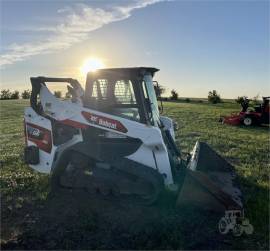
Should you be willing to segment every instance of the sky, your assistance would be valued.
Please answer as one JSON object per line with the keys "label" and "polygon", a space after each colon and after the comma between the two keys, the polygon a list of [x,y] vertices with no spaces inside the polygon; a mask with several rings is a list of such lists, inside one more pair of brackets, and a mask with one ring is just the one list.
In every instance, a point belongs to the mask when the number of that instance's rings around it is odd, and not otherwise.
{"label": "sky", "polygon": [[0,24],[1,33],[0,48],[0,89],[7,88],[21,90],[30,88],[30,76],[39,76],[71,77],[79,79],[81,83],[85,84],[85,76],[80,69],[87,58],[97,58],[103,62],[106,67],[120,67],[149,66],[161,69],[155,77],[159,84],[167,88],[167,95],[172,88],[177,90],[180,97],[207,97],[208,91],[215,89],[224,98],[233,98],[244,95],[249,97],[270,95],[270,58],[269,23],[270,1],[254,1],[190,0],[171,0],[97,1],[39,0],[35,1],[27,0],[0,0],[1,15]]}

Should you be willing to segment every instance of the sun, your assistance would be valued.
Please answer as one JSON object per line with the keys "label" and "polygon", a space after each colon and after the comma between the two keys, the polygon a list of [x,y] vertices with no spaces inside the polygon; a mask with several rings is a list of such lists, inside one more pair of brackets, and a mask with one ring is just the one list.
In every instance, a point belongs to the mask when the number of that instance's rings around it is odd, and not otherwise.
{"label": "sun", "polygon": [[89,72],[93,72],[97,70],[97,69],[104,68],[105,65],[104,64],[101,59],[97,58],[89,58],[85,60],[83,64],[80,68],[81,73],[84,75],[85,75]]}

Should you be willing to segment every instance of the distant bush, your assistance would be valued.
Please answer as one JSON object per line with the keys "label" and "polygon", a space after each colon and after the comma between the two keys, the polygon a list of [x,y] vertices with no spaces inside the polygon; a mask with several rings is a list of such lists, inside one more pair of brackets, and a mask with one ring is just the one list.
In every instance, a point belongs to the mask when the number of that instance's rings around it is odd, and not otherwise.
{"label": "distant bush", "polygon": [[173,100],[178,100],[178,93],[176,92],[177,91],[173,89],[171,92],[171,95],[170,99]]}
{"label": "distant bush", "polygon": [[29,90],[24,90],[21,94],[22,99],[30,99],[31,95],[31,91]]}
{"label": "distant bush", "polygon": [[1,90],[0,98],[1,100],[5,100],[10,99],[12,94],[9,89],[5,89]]}
{"label": "distant bush", "polygon": [[218,91],[214,90],[213,91],[209,91],[208,96],[208,101],[213,104],[221,103],[222,99],[221,101],[220,95],[216,92]]}
{"label": "distant bush", "polygon": [[157,97],[161,97],[161,96],[164,92],[165,94],[166,88],[160,85],[154,85],[154,89]]}
{"label": "distant bush", "polygon": [[239,104],[242,104],[246,99],[247,101],[247,97],[245,96],[238,96],[236,100],[235,98],[235,102]]}
{"label": "distant bush", "polygon": [[20,96],[19,91],[16,90],[12,92],[8,89],[3,89],[2,91],[1,89],[0,99],[3,100],[15,99],[19,99]]}
{"label": "distant bush", "polygon": [[198,100],[199,103],[203,103],[203,101],[202,100]]}
{"label": "distant bush", "polygon": [[69,99],[73,96],[69,93],[71,92],[66,92],[65,97],[65,99]]}
{"label": "distant bush", "polygon": [[189,103],[191,101],[190,98],[185,98],[185,102]]}
{"label": "distant bush", "polygon": [[15,91],[11,93],[10,99],[19,99],[19,95],[20,97],[19,92],[20,91],[15,90]]}
{"label": "distant bush", "polygon": [[60,91],[54,91],[54,96],[57,98],[61,98],[62,96],[62,92]]}
{"label": "distant bush", "polygon": [[252,98],[251,103],[252,106],[260,105],[261,103],[261,101],[259,99],[259,95],[257,94],[256,96]]}

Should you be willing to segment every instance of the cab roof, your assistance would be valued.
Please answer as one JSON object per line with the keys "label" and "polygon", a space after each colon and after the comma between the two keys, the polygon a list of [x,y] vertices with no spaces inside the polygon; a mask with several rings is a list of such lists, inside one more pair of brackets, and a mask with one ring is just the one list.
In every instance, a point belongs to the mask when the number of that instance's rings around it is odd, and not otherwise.
{"label": "cab roof", "polygon": [[113,74],[128,75],[143,75],[148,72],[150,72],[153,77],[155,73],[155,72],[159,71],[159,69],[152,67],[129,67],[127,68],[109,68],[99,69],[94,72],[90,72],[86,75],[88,76],[101,75]]}

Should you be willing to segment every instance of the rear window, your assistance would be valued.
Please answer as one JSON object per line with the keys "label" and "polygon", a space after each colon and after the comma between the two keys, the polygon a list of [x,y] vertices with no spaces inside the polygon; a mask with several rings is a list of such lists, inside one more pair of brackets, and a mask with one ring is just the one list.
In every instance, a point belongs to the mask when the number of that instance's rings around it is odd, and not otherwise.
{"label": "rear window", "polygon": [[109,99],[113,100],[117,103],[122,104],[136,104],[136,100],[131,80],[119,80],[115,81],[109,85],[108,80],[104,79],[97,79],[99,80],[95,80],[93,84],[91,97],[96,99],[99,100]]}
{"label": "rear window", "polygon": [[137,105],[136,99],[133,87],[132,81],[128,79],[124,79],[114,80],[110,81],[106,79],[96,79],[93,83],[90,92],[90,97],[91,101],[89,107],[95,108],[101,111],[132,120],[140,121],[139,111]]}
{"label": "rear window", "polygon": [[119,80],[115,82],[114,95],[118,102],[124,104],[136,104],[136,101],[134,92],[132,84],[130,80]]}
{"label": "rear window", "polygon": [[93,85],[92,96],[93,97],[95,98],[106,99],[108,98],[108,81],[105,79],[101,79],[94,81]]}

